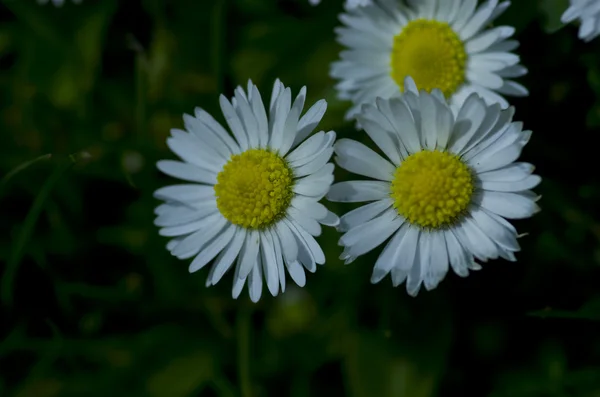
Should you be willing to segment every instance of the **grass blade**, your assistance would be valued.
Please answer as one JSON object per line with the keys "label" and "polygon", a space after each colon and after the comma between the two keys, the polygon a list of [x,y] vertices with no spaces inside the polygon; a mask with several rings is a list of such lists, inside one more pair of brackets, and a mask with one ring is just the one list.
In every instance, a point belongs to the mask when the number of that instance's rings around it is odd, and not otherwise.
{"label": "grass blade", "polygon": [[7,306],[12,306],[14,280],[17,272],[18,266],[23,256],[25,247],[32,234],[45,202],[53,188],[60,178],[77,160],[76,155],[70,155],[69,160],[59,164],[48,178],[41,188],[32,205],[24,221],[22,228],[18,234],[7,263],[7,265],[0,284],[0,298],[3,304]]}

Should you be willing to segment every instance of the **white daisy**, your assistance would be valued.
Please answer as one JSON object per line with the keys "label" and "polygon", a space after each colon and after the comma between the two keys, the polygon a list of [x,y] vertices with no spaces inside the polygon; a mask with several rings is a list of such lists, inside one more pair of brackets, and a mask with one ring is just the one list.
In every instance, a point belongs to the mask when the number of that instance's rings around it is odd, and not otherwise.
{"label": "white daisy", "polygon": [[581,23],[579,30],[578,37],[586,42],[591,40],[600,35],[600,0],[570,0],[570,5],[561,18],[562,23],[569,23],[577,19],[579,19]]}
{"label": "white daisy", "polygon": [[318,202],[327,193],[333,180],[334,165],[328,162],[333,152],[334,132],[319,132],[306,139],[320,121],[326,110],[326,101],[320,100],[300,118],[306,95],[304,86],[293,102],[290,89],[277,80],[273,87],[268,116],[257,88],[250,80],[246,92],[238,86],[231,101],[221,94],[220,105],[233,137],[210,115],[200,108],[195,108],[195,117],[186,114],[183,119],[187,132],[173,128],[166,144],[183,161],[163,160],[156,165],[163,173],[192,183],[164,187],[155,191],[155,197],[167,202],[157,207],[155,224],[161,228],[159,234],[173,238],[166,246],[170,253],[180,259],[194,258],[189,267],[190,272],[198,271],[215,258],[205,285],[215,285],[236,262],[232,296],[237,298],[247,280],[251,300],[257,302],[261,295],[264,275],[268,289],[273,296],[285,290],[285,268],[298,286],[304,286],[306,279],[304,269],[314,273],[317,264],[325,263],[324,253],[314,238],[321,233],[321,225],[337,226],[339,219]]}
{"label": "white daisy", "polygon": [[[49,2],[50,2],[55,5],[54,6],[58,7],[62,7],[66,1],[67,0],[37,0],[38,4],[46,4]],[[72,0],[72,2],[76,4],[79,4],[83,1],[81,0]]]}
{"label": "white daisy", "polygon": [[340,167],[377,180],[342,182],[333,185],[327,196],[329,200],[343,202],[372,202],[342,216],[338,229],[346,233],[339,239],[344,248],[341,258],[348,263],[378,246],[391,237],[375,264],[371,281],[377,283],[390,272],[394,287],[406,281],[407,292],[414,297],[423,283],[427,291],[435,288],[451,267],[458,276],[467,276],[469,271],[481,269],[474,258],[482,262],[500,257],[511,261],[515,260],[514,252],[519,250],[516,229],[504,218],[515,219],[526,218],[538,211],[537,197],[531,190],[542,178],[532,174],[534,167],[529,163],[515,162],[531,135],[531,131],[522,131],[522,122],[512,122],[514,107],[502,111],[499,104],[488,105],[475,92],[469,96],[455,116],[439,90],[417,92],[415,83],[408,77],[404,83],[407,90],[401,97],[376,100],[375,104],[364,105],[357,118],[369,136],[385,155],[386,159],[359,142],[342,138],[335,145],[336,161]]}
{"label": "white daisy", "polygon": [[371,6],[354,9],[340,15],[340,19],[345,26],[336,28],[337,40],[348,49],[340,53],[340,60],[332,63],[331,76],[340,80],[336,87],[340,99],[353,101],[353,105],[345,117],[349,119],[359,112],[361,104],[373,102],[376,97],[389,98],[404,91],[404,77],[411,76],[419,88],[429,91],[435,87],[441,90],[456,110],[472,92],[478,92],[488,104],[500,103],[504,109],[509,105],[501,95],[526,96],[528,92],[525,87],[508,79],[526,74],[527,70],[519,64],[519,57],[511,52],[519,45],[517,41],[507,39],[514,34],[514,27],[502,26],[486,29],[487,25],[501,14],[509,5],[509,1],[490,0],[476,8],[477,0],[412,0],[409,7],[398,0],[378,0]]}

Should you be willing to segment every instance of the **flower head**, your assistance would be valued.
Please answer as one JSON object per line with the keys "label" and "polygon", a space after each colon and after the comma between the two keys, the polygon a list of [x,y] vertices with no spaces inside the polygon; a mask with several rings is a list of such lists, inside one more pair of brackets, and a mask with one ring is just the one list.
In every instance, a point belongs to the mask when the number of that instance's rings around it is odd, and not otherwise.
{"label": "flower head", "polygon": [[596,0],[570,0],[570,5],[560,18],[563,23],[569,23],[577,19],[581,22],[578,34],[579,38],[586,41],[590,41],[599,35],[600,35],[600,1]]}
{"label": "flower head", "polygon": [[325,263],[324,253],[313,237],[321,234],[321,225],[337,226],[339,219],[318,202],[327,192],[333,180],[334,165],[328,162],[333,151],[334,132],[319,132],[306,139],[319,123],[326,109],[326,101],[320,100],[300,118],[306,95],[305,87],[292,102],[291,91],[277,80],[273,87],[268,116],[257,87],[249,81],[247,91],[238,86],[231,101],[221,95],[220,104],[232,136],[211,115],[197,107],[194,116],[184,115],[185,131],[174,129],[167,141],[168,146],[183,161],[163,160],[158,162],[158,168],[166,174],[192,183],[164,187],[155,191],[155,197],[166,202],[157,207],[155,224],[161,228],[159,234],[173,238],[166,246],[170,253],[180,259],[194,258],[188,270],[195,272],[214,260],[206,284],[215,285],[228,270],[235,266],[233,297],[237,299],[246,281],[251,299],[255,302],[260,299],[264,276],[268,289],[274,297],[286,284],[285,269],[299,286],[304,286],[306,278],[304,269],[314,273],[317,264]]}
{"label": "flower head", "polygon": [[519,64],[519,57],[511,52],[519,45],[515,40],[507,40],[514,32],[514,27],[500,26],[489,29],[485,27],[508,7],[509,1],[490,0],[476,8],[476,0],[412,0],[407,7],[397,0],[381,0],[369,6],[353,9],[339,15],[344,26],[336,29],[338,41],[348,48],[340,53],[340,60],[332,63],[331,76],[339,80],[337,87],[339,99],[352,101],[354,105],[347,114],[347,118],[353,117],[364,103],[372,103],[376,97],[389,98],[405,91],[404,81],[407,76],[411,76],[419,89],[431,90],[438,87],[449,100],[456,110],[472,92],[477,92],[488,104],[500,103],[504,109],[509,105],[502,95],[523,96],[529,94],[524,87],[509,79],[526,74],[526,69]]}
{"label": "flower head", "polygon": [[502,111],[499,104],[488,105],[476,92],[467,97],[455,116],[439,89],[417,91],[414,81],[408,77],[403,84],[408,89],[402,96],[389,99],[377,99],[374,104],[364,105],[357,118],[369,136],[387,157],[383,157],[359,142],[342,138],[335,145],[336,161],[341,168],[376,180],[351,181],[334,184],[327,196],[329,200],[343,202],[372,202],[342,216],[338,229],[346,233],[339,240],[344,249],[341,258],[348,263],[389,240],[375,264],[371,281],[376,284],[389,273],[395,286],[405,282],[408,294],[416,295],[423,284],[427,290],[435,289],[451,267],[458,276],[467,276],[470,270],[481,269],[474,259],[482,262],[500,257],[514,262],[519,247],[516,230],[506,219],[528,218],[540,209],[536,204],[537,196],[530,190],[539,184],[541,177],[532,174],[534,167],[529,163],[515,162],[531,135],[531,131],[522,131],[522,123],[512,121],[513,107]]}

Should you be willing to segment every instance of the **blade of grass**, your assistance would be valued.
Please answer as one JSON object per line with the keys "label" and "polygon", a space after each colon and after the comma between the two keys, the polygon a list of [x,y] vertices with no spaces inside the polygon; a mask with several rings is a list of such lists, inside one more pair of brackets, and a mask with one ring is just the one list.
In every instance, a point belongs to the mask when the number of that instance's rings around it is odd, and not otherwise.
{"label": "blade of grass", "polygon": [[68,160],[58,165],[42,186],[31,207],[24,221],[21,229],[17,236],[7,263],[5,271],[2,277],[0,288],[0,298],[3,304],[7,306],[12,306],[13,290],[13,286],[15,277],[26,246],[33,232],[36,223],[43,208],[45,202],[54,186],[65,172],[77,161],[77,155],[70,155]]}
{"label": "blade of grass", "polygon": [[0,181],[0,197],[2,197],[10,179],[12,179],[15,175],[33,165],[41,161],[50,159],[53,156],[49,153],[38,157],[32,160],[23,163],[13,169],[6,174]]}

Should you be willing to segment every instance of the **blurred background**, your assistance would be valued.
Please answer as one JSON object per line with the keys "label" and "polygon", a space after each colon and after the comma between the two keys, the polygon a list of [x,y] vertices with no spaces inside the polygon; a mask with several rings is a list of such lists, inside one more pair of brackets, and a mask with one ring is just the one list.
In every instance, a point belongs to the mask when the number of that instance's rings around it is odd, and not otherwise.
{"label": "blurred background", "polygon": [[[521,159],[534,163],[544,180],[539,189],[543,211],[530,220],[515,223],[523,236],[517,262],[491,261],[464,280],[450,273],[438,289],[410,298],[403,287],[393,288],[389,278],[374,286],[368,281],[379,249],[346,267],[338,259],[337,233],[327,229],[319,239],[329,260],[301,289],[290,287],[275,299],[265,290],[259,304],[252,304],[245,290],[237,301],[231,298],[231,274],[214,287],[204,288],[208,269],[189,275],[187,262],[170,256],[153,223],[154,189],[176,182],[158,172],[154,164],[160,158],[174,158],[164,143],[170,128],[183,128],[182,116],[200,105],[220,120],[218,94],[232,95],[233,88],[251,78],[267,98],[277,76],[295,92],[308,85],[307,106],[324,97],[330,106],[319,129],[338,131],[338,136],[368,141],[342,117],[349,104],[336,100],[328,69],[341,48],[333,41],[341,0],[325,0],[316,8],[302,0],[84,0],[81,5],[41,6],[33,0],[0,0],[0,302],[0,396],[33,397],[76,396],[224,397],[301,396],[516,397],[600,397],[600,189],[597,135],[600,127],[600,39],[587,44],[577,38],[577,25],[562,27],[558,18],[567,6],[567,0],[516,0],[497,23],[515,26],[521,46],[517,51],[530,73],[520,81],[531,91],[529,98],[515,99],[516,117],[535,132]],[[351,209],[350,205],[327,205],[340,214]],[[348,176],[337,170],[337,180]]]}

